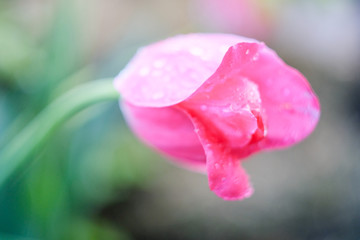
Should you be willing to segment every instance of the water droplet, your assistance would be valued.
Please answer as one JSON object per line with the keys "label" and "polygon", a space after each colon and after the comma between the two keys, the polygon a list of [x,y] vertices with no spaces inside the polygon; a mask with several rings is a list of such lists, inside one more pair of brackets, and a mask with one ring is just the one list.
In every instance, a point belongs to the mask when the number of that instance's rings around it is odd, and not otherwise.
{"label": "water droplet", "polygon": [[257,61],[259,57],[259,54],[257,53],[253,56],[252,60],[255,61]]}
{"label": "water droplet", "polygon": [[162,75],[162,72],[160,71],[153,71],[151,75],[155,77],[158,77]]}
{"label": "water droplet", "polygon": [[201,107],[200,107],[202,111],[206,111],[207,110],[207,106],[205,105],[201,105]]}
{"label": "water droplet", "polygon": [[154,93],[152,97],[154,97],[152,98],[156,100],[157,99],[161,99],[164,95],[164,93],[162,92],[158,92]]}
{"label": "water droplet", "polygon": [[[187,68],[181,65],[178,66],[178,70],[181,74],[185,74],[188,70]],[[172,69],[169,69],[169,71],[172,71]]]}
{"label": "water droplet", "polygon": [[140,69],[139,74],[141,76],[147,76],[149,74],[150,70],[148,67],[144,67]]}
{"label": "water droplet", "polygon": [[147,94],[148,93],[148,89],[144,86],[141,86],[141,90],[142,94]]}
{"label": "water droplet", "polygon": [[161,59],[157,60],[153,63],[153,65],[156,69],[157,68],[161,68],[165,65],[165,61]]}
{"label": "water droplet", "polygon": [[231,112],[230,108],[228,107],[224,108],[221,110],[225,113],[227,113]]}
{"label": "water droplet", "polygon": [[236,176],[233,180],[233,183],[238,184],[241,182],[239,178],[237,177]]}
{"label": "water droplet", "polygon": [[212,59],[211,55],[209,54],[204,53],[204,54],[201,55],[200,58],[205,61],[208,61]]}
{"label": "water droplet", "polygon": [[314,97],[312,93],[310,92],[304,92],[303,95],[305,98],[313,98]]}
{"label": "water droplet", "polygon": [[200,56],[204,53],[203,49],[202,49],[198,47],[194,47],[189,50],[192,55],[196,56]]}
{"label": "water droplet", "polygon": [[250,49],[247,49],[245,53],[247,56],[250,52]]}

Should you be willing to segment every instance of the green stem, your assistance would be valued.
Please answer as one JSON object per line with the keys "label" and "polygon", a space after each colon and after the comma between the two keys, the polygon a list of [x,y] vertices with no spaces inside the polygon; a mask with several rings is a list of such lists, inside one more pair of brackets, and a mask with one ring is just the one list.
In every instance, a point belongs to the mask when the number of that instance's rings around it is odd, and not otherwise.
{"label": "green stem", "polygon": [[56,100],[47,107],[17,135],[6,145],[0,151],[0,187],[5,183],[7,179],[19,169],[23,165],[28,161],[30,161],[31,157],[61,125],[77,113],[86,108],[100,102],[119,99],[120,95],[113,87],[112,79],[104,79],[85,84],[71,90]]}

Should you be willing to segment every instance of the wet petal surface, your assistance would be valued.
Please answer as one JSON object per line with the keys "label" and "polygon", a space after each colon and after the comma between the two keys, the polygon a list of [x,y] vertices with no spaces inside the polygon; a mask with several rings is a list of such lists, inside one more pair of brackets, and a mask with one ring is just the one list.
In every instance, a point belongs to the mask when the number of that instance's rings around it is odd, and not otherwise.
{"label": "wet petal surface", "polygon": [[241,165],[241,160],[257,151],[291,146],[309,135],[319,121],[320,109],[318,100],[306,79],[298,71],[287,65],[270,49],[263,44],[252,40],[232,35],[218,34],[192,34],[175,37],[152,45],[141,50],[115,80],[115,86],[123,96],[122,108],[127,121],[139,137],[147,143],[172,158],[194,169],[206,169],[208,176],[210,189],[225,200],[236,200],[249,197],[253,191],[247,175]]}
{"label": "wet petal surface", "polygon": [[320,106],[317,98],[306,79],[298,71],[287,65],[271,50],[263,44],[253,43],[240,43],[230,48],[216,74],[225,75],[229,72],[236,72],[238,78],[247,78],[257,86],[260,94],[262,111],[262,121],[264,122],[266,135],[262,141],[258,141],[250,144],[244,148],[239,149],[238,154],[245,157],[254,152],[265,149],[285,147],[293,144],[301,140],[310,134],[315,127],[319,119],[320,113]]}
{"label": "wet petal surface", "polygon": [[216,193],[220,197],[226,200],[239,200],[248,197],[250,197],[253,191],[251,187],[246,173],[240,164],[239,158],[232,151],[225,136],[215,127],[210,125],[194,112],[188,111],[189,116],[194,124],[197,133],[206,155],[206,170],[208,175],[209,185],[210,189]]}
{"label": "wet petal surface", "polygon": [[262,140],[264,136],[264,128],[261,113],[261,100],[257,85],[252,82],[247,78],[239,77],[236,72],[227,71],[224,75],[221,68],[210,78],[190,97],[177,105],[186,112],[193,123],[206,155],[206,165],[209,181],[209,187],[219,196],[227,200],[238,200],[250,196],[252,192],[247,175],[240,165],[240,155],[234,150],[245,146],[251,142],[256,142]]}
{"label": "wet petal surface", "polygon": [[202,146],[195,131],[192,123],[188,117],[181,111],[175,108],[161,108],[139,107],[126,102],[121,102],[121,108],[125,118],[138,137],[147,143],[147,144],[164,153],[179,163],[195,170],[205,170],[206,157]]}
{"label": "wet petal surface", "polygon": [[217,34],[193,34],[189,35],[182,35],[153,44],[140,50],[128,65],[115,79],[115,86],[126,100],[134,105],[140,106],[157,107],[169,106],[182,101],[192,94],[214,73],[220,64],[227,50],[233,45],[239,42],[255,42],[255,40],[245,38],[234,35],[225,34],[221,35]]}

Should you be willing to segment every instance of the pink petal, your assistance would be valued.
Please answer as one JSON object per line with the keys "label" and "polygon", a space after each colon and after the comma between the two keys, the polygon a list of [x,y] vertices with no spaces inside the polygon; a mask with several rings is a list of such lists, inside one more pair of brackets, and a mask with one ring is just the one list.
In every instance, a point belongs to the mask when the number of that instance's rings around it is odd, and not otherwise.
{"label": "pink petal", "polygon": [[257,86],[245,78],[234,77],[230,70],[227,75],[215,74],[202,85],[194,94],[178,105],[189,113],[189,112],[201,119],[207,126],[218,129],[220,134],[226,139],[230,148],[235,148],[242,147],[250,142],[254,134],[258,129],[258,120],[253,112],[261,112],[261,101]]}
{"label": "pink petal", "polygon": [[153,44],[140,50],[137,54],[124,70],[119,74],[115,80],[115,86],[128,102],[138,106],[159,107],[169,106],[181,102],[193,93],[216,71],[229,47],[239,42],[255,42],[255,40],[245,38],[233,35],[221,34],[190,34],[175,37]]}
{"label": "pink petal", "polygon": [[187,116],[181,111],[175,108],[169,107],[162,108],[142,107],[138,107],[126,102],[120,102],[123,114],[131,128],[138,136],[141,139],[149,145],[171,157],[173,160],[194,170],[198,170],[203,171],[205,168],[205,153],[194,130],[194,126]]}
{"label": "pink petal", "polygon": [[221,133],[219,129],[208,124],[208,119],[202,119],[194,112],[188,111],[189,115],[195,127],[206,154],[206,167],[208,175],[210,189],[216,193],[217,195],[225,200],[239,200],[251,196],[253,190],[249,183],[247,175],[241,166],[240,167],[239,159],[230,149],[226,137]]}
{"label": "pink petal", "polygon": [[270,49],[263,44],[253,43],[241,43],[231,47],[226,54],[220,67],[214,75],[224,76],[230,72],[236,72],[238,78],[247,78],[258,86],[260,94],[264,114],[263,119],[265,123],[266,133],[266,137],[262,140],[249,145],[244,148],[239,149],[239,155],[245,157],[253,152],[263,149],[285,147],[300,141],[312,132],[316,125],[320,115],[319,104],[318,100],[304,76],[294,69],[286,64]]}
{"label": "pink petal", "polygon": [[186,112],[193,123],[206,154],[206,164],[208,175],[210,188],[218,195],[227,200],[237,200],[251,195],[252,190],[249,184],[247,175],[240,165],[240,157],[233,150],[245,146],[251,142],[256,142],[261,140],[264,135],[264,127],[261,119],[261,101],[259,92],[257,86],[246,78],[238,77],[236,69],[225,74],[217,72],[202,85],[194,94],[184,101],[177,105]]}

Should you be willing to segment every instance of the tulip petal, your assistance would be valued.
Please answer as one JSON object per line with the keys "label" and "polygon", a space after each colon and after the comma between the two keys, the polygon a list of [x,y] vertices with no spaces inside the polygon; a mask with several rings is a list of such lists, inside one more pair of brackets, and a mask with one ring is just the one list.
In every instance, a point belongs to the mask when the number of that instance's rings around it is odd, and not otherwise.
{"label": "tulip petal", "polygon": [[258,86],[262,103],[266,134],[265,138],[261,141],[250,144],[244,148],[239,149],[239,155],[247,156],[252,153],[262,149],[279,148],[288,146],[301,140],[311,133],[318,121],[320,114],[318,100],[304,76],[299,73],[298,71],[287,65],[270,49],[263,44],[255,43],[239,43],[229,49],[224,58],[219,68],[215,74],[224,75],[236,68],[238,78],[247,78]]}
{"label": "tulip petal", "polygon": [[217,129],[226,139],[230,147],[238,148],[244,146],[250,142],[254,133],[258,130],[258,120],[253,112],[261,112],[261,101],[259,92],[256,85],[245,78],[239,78],[229,71],[227,75],[215,74],[210,78],[191,96],[179,105],[189,113],[191,117],[195,115],[199,118],[201,117],[207,125]]}
{"label": "tulip petal", "polygon": [[153,44],[140,50],[124,70],[119,74],[115,80],[115,85],[125,100],[134,105],[146,107],[163,107],[172,105],[181,102],[195,92],[216,70],[220,64],[227,50],[233,45],[239,42],[255,42],[255,40],[228,34],[193,34],[189,35],[182,35]]}
{"label": "tulip petal", "polygon": [[261,120],[261,101],[259,92],[256,85],[245,78],[239,78],[236,72],[228,71],[226,75],[220,74],[215,74],[204,83],[194,94],[184,101],[177,105],[186,112],[193,123],[206,155],[206,165],[209,181],[209,187],[219,196],[227,200],[237,200],[251,196],[252,190],[249,184],[247,175],[240,165],[240,157],[233,149],[244,147],[251,142],[260,141],[264,134],[264,128]]}
{"label": "tulip petal", "polygon": [[136,134],[141,139],[149,145],[170,157],[175,161],[187,167],[195,170],[204,171],[205,169],[205,154],[202,146],[194,130],[194,126],[187,116],[181,111],[175,108],[168,107],[164,108],[138,107],[126,102],[120,102],[121,108],[125,118],[132,129]]}
{"label": "tulip petal", "polygon": [[239,158],[231,150],[225,136],[216,128],[211,126],[200,117],[189,112],[189,114],[197,132],[206,154],[206,168],[208,175],[209,185],[210,189],[216,193],[220,197],[226,200],[239,200],[251,196],[253,190],[250,184],[246,173],[239,163]]}
{"label": "tulip petal", "polygon": [[250,197],[253,193],[253,189],[249,181],[249,178],[247,174],[240,164],[238,158],[231,154],[225,154],[223,149],[219,149],[217,145],[207,145],[207,152],[211,151],[211,153],[207,155],[207,169],[209,185],[209,188],[219,196],[225,200],[239,200]]}

